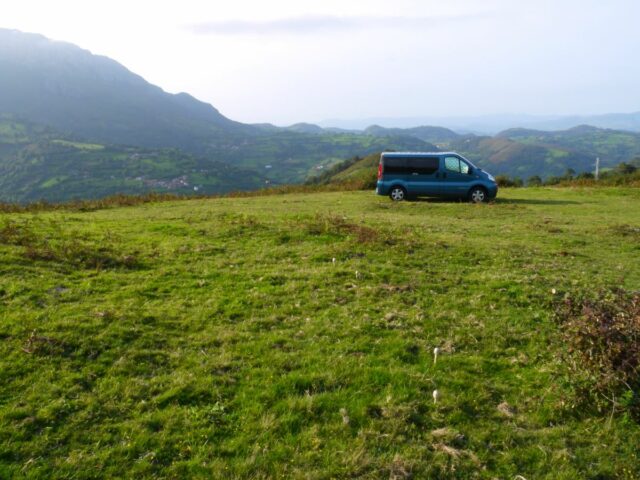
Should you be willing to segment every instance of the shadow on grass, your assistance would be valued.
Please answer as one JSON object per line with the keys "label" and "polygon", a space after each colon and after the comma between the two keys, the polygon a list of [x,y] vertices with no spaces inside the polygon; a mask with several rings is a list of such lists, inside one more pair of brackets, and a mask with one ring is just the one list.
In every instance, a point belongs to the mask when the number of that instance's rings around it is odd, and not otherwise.
{"label": "shadow on grass", "polygon": [[532,205],[575,205],[583,203],[575,201],[567,200],[538,199],[504,199],[498,197],[493,201],[497,204],[509,204]]}
{"label": "shadow on grass", "polygon": [[[505,199],[499,197],[491,201],[491,203],[503,205],[511,204],[512,205],[574,205],[581,204],[581,202],[566,200],[538,199]],[[420,197],[418,198],[414,198],[407,200],[410,202],[442,203],[465,203],[470,204],[470,202],[464,199],[448,198],[440,198]]]}

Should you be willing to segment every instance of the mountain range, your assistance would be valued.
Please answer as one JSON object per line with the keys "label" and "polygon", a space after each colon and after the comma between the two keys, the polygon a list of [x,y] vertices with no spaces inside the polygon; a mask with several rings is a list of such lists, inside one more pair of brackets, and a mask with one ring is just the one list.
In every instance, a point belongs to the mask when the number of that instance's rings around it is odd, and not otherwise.
{"label": "mountain range", "polygon": [[596,157],[601,156],[603,166],[629,160],[640,153],[640,133],[583,126],[562,131],[549,132],[518,128],[503,131],[494,136],[476,134],[435,126],[414,126],[410,128],[389,128],[374,124],[362,129],[347,129],[303,123],[282,127],[269,124],[244,124],[227,118],[211,105],[200,101],[186,93],[170,94],[151,84],[112,59],[94,54],[68,43],[52,41],[40,35],[0,28],[0,201],[62,200],[102,196],[114,193],[139,193],[154,190],[191,194],[195,192],[208,194],[259,188],[266,185],[303,182],[345,159],[387,150],[456,150],[495,174],[548,176],[562,174],[568,167],[578,171],[591,170]]}
{"label": "mountain range", "polygon": [[320,126],[331,127],[338,127],[351,130],[362,130],[373,124],[384,126],[388,128],[410,128],[416,125],[440,125],[462,133],[473,133],[479,135],[493,135],[501,131],[514,127],[542,130],[565,130],[580,125],[586,124],[605,129],[614,129],[640,132],[640,111],[629,113],[611,113],[595,115],[540,115],[502,114],[471,116],[453,116],[387,117],[380,117],[357,119],[331,119],[320,122]]}

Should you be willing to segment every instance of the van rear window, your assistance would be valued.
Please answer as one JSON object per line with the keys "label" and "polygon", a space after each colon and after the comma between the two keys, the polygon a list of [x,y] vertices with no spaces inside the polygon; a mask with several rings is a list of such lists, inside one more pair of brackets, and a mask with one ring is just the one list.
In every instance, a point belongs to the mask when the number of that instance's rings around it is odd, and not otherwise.
{"label": "van rear window", "polygon": [[384,173],[407,173],[407,163],[405,158],[393,157],[391,158],[384,158]]}
{"label": "van rear window", "polygon": [[439,157],[392,157],[388,158],[384,158],[384,173],[409,174],[415,173],[424,174],[432,174],[439,170]]}

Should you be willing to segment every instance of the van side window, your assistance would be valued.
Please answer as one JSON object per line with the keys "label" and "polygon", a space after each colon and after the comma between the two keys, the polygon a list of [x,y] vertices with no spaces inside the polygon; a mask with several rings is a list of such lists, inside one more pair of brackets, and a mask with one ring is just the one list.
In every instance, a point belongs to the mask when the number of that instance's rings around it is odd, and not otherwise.
{"label": "van side window", "polygon": [[455,172],[460,173],[460,160],[456,157],[445,157],[445,167],[447,171]]}
{"label": "van side window", "polygon": [[385,173],[391,173],[402,174],[406,173],[407,168],[406,167],[406,158],[390,157],[392,158],[384,158],[384,169]]}
{"label": "van side window", "polygon": [[384,172],[394,174],[409,174],[416,173],[424,175],[431,175],[435,173],[439,170],[439,157],[385,157],[383,162],[384,166]]}
{"label": "van side window", "polygon": [[407,164],[412,173],[416,173],[424,175],[431,175],[439,170],[439,157],[416,157],[414,158],[407,158]]}
{"label": "van side window", "polygon": [[470,170],[469,164],[463,161],[456,157],[445,157],[445,167],[447,171],[465,174],[469,174]]}

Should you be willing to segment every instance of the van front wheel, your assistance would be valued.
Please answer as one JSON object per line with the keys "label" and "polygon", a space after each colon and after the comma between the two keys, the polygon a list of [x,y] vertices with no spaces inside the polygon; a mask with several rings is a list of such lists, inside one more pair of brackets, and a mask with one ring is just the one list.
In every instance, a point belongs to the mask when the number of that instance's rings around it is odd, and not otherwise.
{"label": "van front wheel", "polygon": [[398,186],[391,188],[389,196],[392,200],[397,202],[405,200],[407,196],[406,191],[403,187]]}
{"label": "van front wheel", "polygon": [[475,203],[483,203],[487,201],[488,197],[487,193],[485,189],[481,187],[475,187],[470,191],[469,196],[469,198],[470,202]]}

